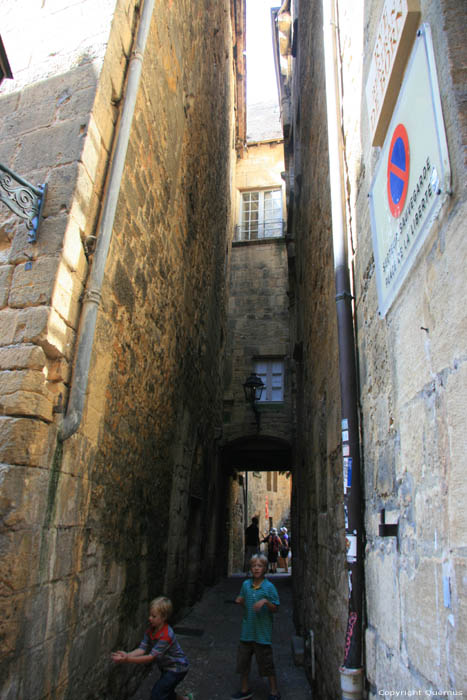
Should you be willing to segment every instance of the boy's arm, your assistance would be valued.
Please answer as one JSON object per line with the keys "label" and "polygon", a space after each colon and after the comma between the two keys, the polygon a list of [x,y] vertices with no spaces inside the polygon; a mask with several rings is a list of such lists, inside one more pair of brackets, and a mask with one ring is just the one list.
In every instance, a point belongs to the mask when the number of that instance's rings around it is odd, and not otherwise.
{"label": "boy's arm", "polygon": [[253,609],[257,611],[261,609],[265,604],[269,610],[274,613],[278,610],[279,606],[273,603],[266,598],[263,598],[258,601],[253,605]]}
{"label": "boy's arm", "polygon": [[278,605],[266,599],[266,603],[265,603],[270,611],[274,613],[278,611],[279,607]]}
{"label": "boy's arm", "polygon": [[137,648],[136,648],[130,652],[128,652],[128,656],[132,658],[142,656],[148,655],[143,648],[139,647]]}
{"label": "boy's arm", "polygon": [[242,605],[246,604],[245,603],[245,594],[246,590],[245,587],[245,583],[246,582],[242,583],[241,589],[239,594],[235,600],[235,603]]}
{"label": "boy's arm", "polygon": [[146,653],[143,648],[137,648],[129,652],[121,651],[114,652],[112,655],[112,660],[117,663],[135,663],[140,664],[149,663],[154,661],[154,656]]}
{"label": "boy's arm", "polygon": [[254,604],[253,609],[257,611],[261,609],[265,604],[272,613],[277,612],[279,608],[280,604],[279,596],[275,587],[271,584],[268,588],[266,592],[266,597],[258,601]]}

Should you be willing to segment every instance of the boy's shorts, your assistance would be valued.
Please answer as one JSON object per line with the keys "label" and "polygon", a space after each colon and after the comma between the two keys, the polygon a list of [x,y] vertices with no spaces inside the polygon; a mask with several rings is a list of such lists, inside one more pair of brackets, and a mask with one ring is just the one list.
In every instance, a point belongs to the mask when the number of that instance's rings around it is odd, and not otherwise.
{"label": "boy's shorts", "polygon": [[275,675],[275,670],[271,645],[261,644],[254,642],[248,642],[240,641],[237,653],[237,673],[244,674],[249,673],[251,665],[252,655],[256,656],[257,663],[260,676],[267,677]]}

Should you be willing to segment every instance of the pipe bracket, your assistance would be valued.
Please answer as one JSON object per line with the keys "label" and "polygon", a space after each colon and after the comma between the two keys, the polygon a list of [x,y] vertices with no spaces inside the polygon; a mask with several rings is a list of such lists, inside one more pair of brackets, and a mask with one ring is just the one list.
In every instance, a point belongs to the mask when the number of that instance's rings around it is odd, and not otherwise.
{"label": "pipe bracket", "polygon": [[336,302],[344,300],[347,298],[351,300],[354,300],[355,297],[349,292],[345,291],[336,295],[335,298]]}
{"label": "pipe bracket", "polygon": [[99,306],[101,302],[102,298],[102,294],[98,289],[94,288],[95,289],[90,289],[85,292],[84,297],[84,302],[87,302],[95,304],[97,306]]}

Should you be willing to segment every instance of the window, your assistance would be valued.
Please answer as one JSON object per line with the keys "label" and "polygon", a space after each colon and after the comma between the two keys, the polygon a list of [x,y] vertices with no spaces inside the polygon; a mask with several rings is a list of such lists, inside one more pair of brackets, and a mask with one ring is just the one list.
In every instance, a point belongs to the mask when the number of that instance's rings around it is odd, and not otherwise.
{"label": "window", "polygon": [[255,364],[255,372],[261,379],[265,386],[261,397],[260,402],[278,402],[283,401],[284,393],[284,364],[283,360],[274,359],[272,360],[257,360]]}
{"label": "window", "polygon": [[257,191],[246,191],[242,193],[241,204],[241,224],[237,227],[236,240],[240,241],[282,236],[283,232],[282,211],[282,192],[280,188],[271,190]]}
{"label": "window", "polygon": [[277,492],[278,488],[278,471],[270,472],[268,470],[267,475],[267,490]]}

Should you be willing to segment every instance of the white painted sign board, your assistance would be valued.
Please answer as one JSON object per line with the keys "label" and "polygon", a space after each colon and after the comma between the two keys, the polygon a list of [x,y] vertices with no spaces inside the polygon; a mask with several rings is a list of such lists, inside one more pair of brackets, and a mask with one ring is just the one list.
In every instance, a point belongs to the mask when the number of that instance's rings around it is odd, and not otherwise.
{"label": "white painted sign board", "polygon": [[449,195],[450,181],[450,167],[430,27],[423,23],[418,33],[394,111],[382,149],[369,194],[376,274],[380,314],[384,316],[393,302],[404,280],[407,276],[443,204]]}
{"label": "white painted sign board", "polygon": [[420,11],[419,0],[385,0],[380,21],[376,33],[376,39],[369,70],[366,86],[366,99],[373,146],[382,146],[391,116],[399,91],[403,75],[410,53],[420,17]]}

